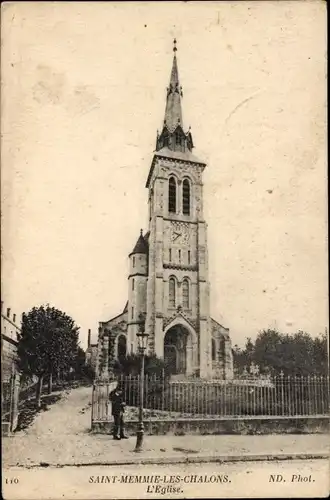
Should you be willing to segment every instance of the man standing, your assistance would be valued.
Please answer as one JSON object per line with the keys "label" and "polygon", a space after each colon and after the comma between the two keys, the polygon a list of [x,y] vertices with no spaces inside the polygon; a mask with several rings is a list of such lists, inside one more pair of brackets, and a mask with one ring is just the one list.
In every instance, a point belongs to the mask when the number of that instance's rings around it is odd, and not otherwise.
{"label": "man standing", "polygon": [[123,399],[123,394],[121,389],[119,383],[118,383],[115,389],[110,393],[109,398],[112,404],[112,413],[114,420],[113,436],[115,440],[126,439],[129,437],[124,434],[124,415],[125,403]]}

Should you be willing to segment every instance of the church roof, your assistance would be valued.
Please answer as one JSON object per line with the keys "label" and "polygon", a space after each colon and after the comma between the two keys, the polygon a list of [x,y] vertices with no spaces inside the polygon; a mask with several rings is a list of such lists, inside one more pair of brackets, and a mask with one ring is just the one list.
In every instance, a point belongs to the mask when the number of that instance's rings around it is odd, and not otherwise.
{"label": "church roof", "polygon": [[225,327],[219,323],[219,322],[212,318],[211,319],[212,330],[213,328],[216,330],[220,330],[223,337],[228,338],[229,338],[229,328]]}
{"label": "church roof", "polygon": [[135,245],[133,250],[130,254],[130,255],[137,254],[147,254],[148,252],[148,244],[143,235],[141,230],[140,236],[139,237]]}

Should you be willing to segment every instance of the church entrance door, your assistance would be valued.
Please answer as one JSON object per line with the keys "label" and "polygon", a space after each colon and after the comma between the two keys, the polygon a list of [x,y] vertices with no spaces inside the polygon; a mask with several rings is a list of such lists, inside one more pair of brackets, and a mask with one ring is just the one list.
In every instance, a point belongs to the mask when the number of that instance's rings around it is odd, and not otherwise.
{"label": "church entrance door", "polygon": [[164,356],[165,368],[169,374],[185,374],[187,367],[187,346],[188,332],[183,326],[179,325],[175,325],[166,332],[164,339]]}
{"label": "church entrance door", "polygon": [[165,370],[167,373],[176,374],[178,369],[177,362],[178,362],[177,349],[175,345],[173,345],[167,344],[169,345],[164,345],[164,352]]}

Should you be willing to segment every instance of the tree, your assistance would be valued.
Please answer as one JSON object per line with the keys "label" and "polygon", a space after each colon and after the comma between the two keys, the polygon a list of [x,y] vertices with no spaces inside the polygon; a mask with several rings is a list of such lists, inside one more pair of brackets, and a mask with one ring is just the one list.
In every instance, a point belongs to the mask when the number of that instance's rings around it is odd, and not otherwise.
{"label": "tree", "polygon": [[83,376],[84,375],[84,371],[86,364],[86,357],[85,352],[79,345],[76,353],[76,357],[74,365],[74,372],[76,377],[79,378]]}
{"label": "tree", "polygon": [[78,379],[86,379],[89,381],[93,381],[95,377],[95,370],[88,364],[86,364],[86,354],[84,350],[79,346],[78,347],[74,364],[74,376]]}
{"label": "tree", "polygon": [[234,365],[238,374],[242,374],[245,368],[251,365],[254,360],[254,351],[255,347],[250,337],[247,337],[244,349],[242,349],[236,344],[232,350],[233,354],[233,359]]}
{"label": "tree", "polygon": [[233,362],[235,369],[236,374],[241,374],[246,364],[246,358],[244,350],[240,348],[237,344],[235,344],[232,349],[233,357]]}
{"label": "tree", "polygon": [[28,313],[23,313],[21,331],[19,335],[18,344],[19,367],[23,373],[37,376],[38,380],[36,394],[36,405],[40,408],[42,388],[44,377],[49,376],[49,390],[51,391],[52,380],[53,374],[60,371],[64,372],[68,372],[74,361],[77,354],[78,344],[78,328],[72,318],[65,313],[53,307],[42,306],[32,308]]}
{"label": "tree", "polygon": [[314,339],[313,354],[313,358],[314,364],[316,368],[316,374],[329,374],[328,344],[329,339],[325,333],[320,335]]}
{"label": "tree", "polygon": [[328,369],[327,362],[327,340],[325,335],[321,335],[315,338],[303,331],[299,331],[293,335],[285,334],[279,332],[273,329],[259,331],[255,344],[249,342],[249,344],[243,352],[248,365],[253,362],[260,366],[262,374],[268,371],[274,375],[279,375],[282,371],[284,375],[326,375]]}

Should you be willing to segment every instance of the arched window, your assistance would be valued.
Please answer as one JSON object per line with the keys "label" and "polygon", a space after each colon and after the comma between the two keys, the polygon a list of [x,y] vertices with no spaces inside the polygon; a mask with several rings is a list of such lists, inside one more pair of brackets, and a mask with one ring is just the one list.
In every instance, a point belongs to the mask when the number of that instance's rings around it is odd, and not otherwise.
{"label": "arched window", "polygon": [[182,198],[183,214],[186,215],[190,215],[190,184],[188,179],[184,179],[182,189]]}
{"label": "arched window", "polygon": [[189,281],[186,279],[184,279],[182,283],[182,302],[183,308],[188,309],[189,309],[190,298],[189,287]]}
{"label": "arched window", "polygon": [[169,212],[175,213],[176,211],[176,182],[174,177],[170,177],[169,181],[168,190],[168,208]]}
{"label": "arched window", "polygon": [[126,356],[126,336],[124,335],[119,335],[118,339],[117,348],[117,358]]}
{"label": "arched window", "polygon": [[174,278],[170,278],[169,281],[169,305],[171,308],[175,308],[176,304],[176,283]]}
{"label": "arched window", "polygon": [[215,339],[212,338],[212,361],[216,361],[216,343]]}
{"label": "arched window", "polygon": [[176,145],[181,145],[181,134],[178,132],[176,132],[175,137]]}

